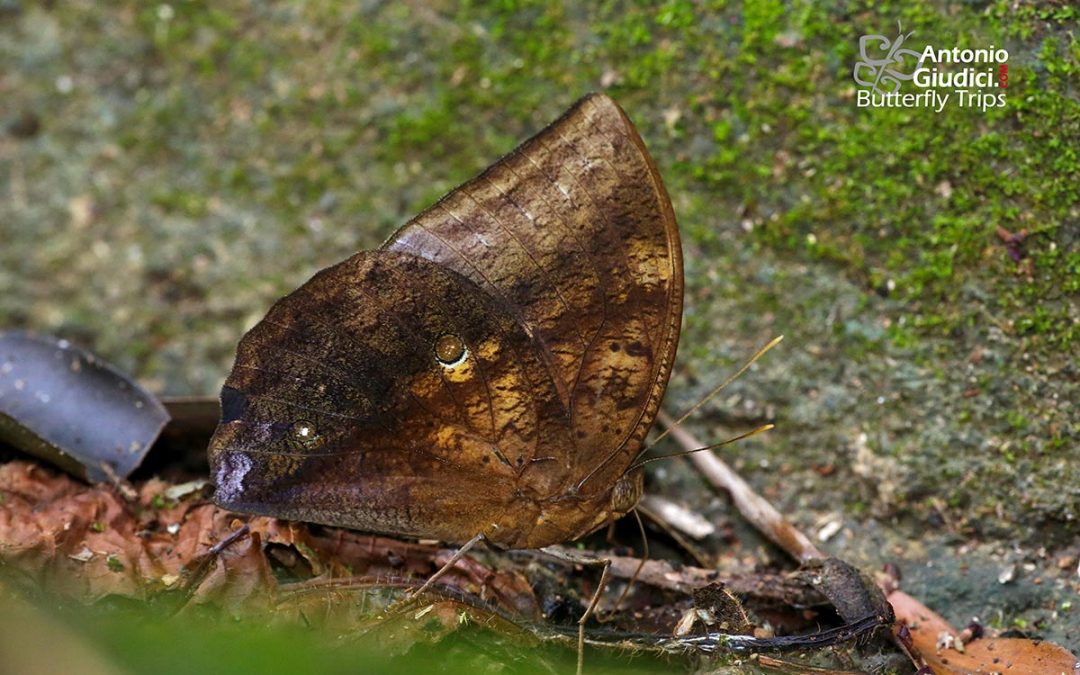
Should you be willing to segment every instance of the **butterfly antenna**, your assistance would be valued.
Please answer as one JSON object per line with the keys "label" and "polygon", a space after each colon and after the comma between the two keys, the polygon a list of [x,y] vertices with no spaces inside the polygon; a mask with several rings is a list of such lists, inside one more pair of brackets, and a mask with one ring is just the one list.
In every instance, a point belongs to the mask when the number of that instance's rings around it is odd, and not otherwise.
{"label": "butterfly antenna", "polygon": [[679,457],[698,452],[716,449],[735,442],[746,439],[774,428],[775,424],[769,423],[760,426],[748,432],[733,437],[718,443],[687,451],[655,456],[635,462],[628,471],[638,468],[648,463],[668,458]]}
{"label": "butterfly antenna", "polygon": [[[642,452],[646,452],[653,447],[690,416],[737,378],[741,375],[766,353],[782,341],[783,335],[776,337],[758,351],[740,368],[693,406],[655,438]],[[709,448],[717,447],[748,437],[766,429],[762,427],[747,434],[729,440]],[[766,427],[772,428],[771,424]]]}

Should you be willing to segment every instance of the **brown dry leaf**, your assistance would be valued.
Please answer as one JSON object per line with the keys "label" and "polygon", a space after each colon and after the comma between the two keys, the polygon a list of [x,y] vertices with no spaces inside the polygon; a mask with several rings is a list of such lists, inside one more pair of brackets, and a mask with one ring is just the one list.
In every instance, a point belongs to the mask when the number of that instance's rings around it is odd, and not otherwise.
{"label": "brown dry leaf", "polygon": [[[268,543],[295,547],[311,568],[313,577],[345,581],[357,577],[402,582],[425,580],[441,568],[453,554],[454,550],[428,544],[403,542],[395,539],[334,528],[319,528],[314,532],[304,524],[267,518],[251,518],[252,532],[262,533]],[[445,584],[482,599],[495,598],[500,606],[519,615],[536,619],[540,614],[538,602],[528,580],[517,572],[497,571],[466,555],[442,577]]]}
{"label": "brown dry leaf", "polygon": [[[0,511],[0,561],[29,577],[37,586],[63,596],[91,602],[112,594],[146,601],[163,591],[178,590],[187,570],[217,542],[235,529],[230,514],[195,499],[182,500],[170,508],[155,508],[155,504],[168,505],[162,494],[168,485],[155,479],[140,485],[135,502],[127,502],[116,489],[106,485],[88,486],[44,467],[29,462],[15,461],[0,465],[0,490],[5,508]],[[214,602],[233,610],[273,590],[273,578],[256,539],[232,545],[214,560],[192,594],[193,603]]]}
{"label": "brown dry leaf", "polygon": [[136,535],[141,530],[120,497],[110,489],[85,487],[68,478],[27,462],[11,462],[0,466],[0,492],[4,499],[4,509],[0,510],[0,560],[30,576],[42,587],[49,588],[63,595],[76,596],[92,601],[111,593],[143,598],[147,579],[159,579],[167,573],[179,573],[179,565],[168,565],[168,556],[153,556],[148,552],[162,543],[160,535],[142,539]]}
{"label": "brown dry leaf", "polygon": [[[89,603],[113,594],[145,601],[167,593],[188,607],[214,603],[235,616],[277,608],[283,593],[272,568],[283,568],[299,580],[337,580],[361,576],[392,587],[419,585],[449,557],[450,552],[435,546],[402,542],[388,538],[261,517],[242,519],[205,501],[197,491],[174,501],[165,496],[171,485],[153,478],[138,485],[135,499],[128,501],[111,485],[88,486],[42,465],[15,460],[0,467],[0,562],[47,591]],[[466,556],[444,578],[449,585],[482,598],[492,597],[506,610],[529,617],[539,617],[538,603],[526,578],[513,571],[495,571]],[[210,550],[246,523],[251,531],[212,556]]]}
{"label": "brown dry leaf", "polygon": [[911,634],[913,645],[937,675],[997,673],[1005,675],[1029,675],[1037,673],[1072,675],[1080,671],[1076,657],[1062,647],[1049,642],[1017,638],[979,638],[966,644],[962,653],[951,648],[938,650],[939,637],[944,633],[954,636],[958,633],[941,617],[914,598],[900,590],[894,590],[887,596],[896,613],[897,621],[906,624]]}
{"label": "brown dry leaf", "polygon": [[[236,611],[242,609],[244,613],[267,609],[272,606],[278,587],[269,563],[263,551],[262,538],[256,531],[244,536],[215,555],[209,553],[206,547],[189,548],[194,554],[184,567],[191,570],[201,559],[209,559],[210,569],[201,580],[197,576],[193,581],[196,585],[189,602],[184,606],[185,610],[200,605],[209,604]],[[205,531],[223,532],[227,536],[228,530],[216,529],[228,518],[215,507],[204,504],[193,511],[186,525],[197,527],[206,527]],[[189,540],[196,541],[198,537],[197,533]]]}
{"label": "brown dry leaf", "polygon": [[[511,607],[517,615],[535,618],[540,617],[540,610],[528,581],[519,575],[496,574],[489,568],[470,558],[464,558],[456,565],[455,570],[463,581],[467,579],[467,584],[458,581],[455,585],[483,600],[494,597],[499,600],[500,605]],[[436,564],[440,567],[446,564],[454,553],[454,550],[442,549],[436,558]]]}

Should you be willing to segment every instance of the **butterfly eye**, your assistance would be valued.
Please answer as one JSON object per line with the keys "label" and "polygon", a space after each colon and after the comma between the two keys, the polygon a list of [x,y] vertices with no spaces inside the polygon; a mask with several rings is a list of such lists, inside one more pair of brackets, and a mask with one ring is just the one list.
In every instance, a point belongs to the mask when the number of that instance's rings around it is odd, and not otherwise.
{"label": "butterfly eye", "polygon": [[465,344],[460,337],[452,334],[444,334],[437,339],[434,346],[435,355],[437,360],[445,366],[456,366],[461,364],[468,356],[468,351]]}
{"label": "butterfly eye", "polygon": [[316,427],[310,422],[301,420],[293,423],[289,432],[292,440],[302,445],[309,445],[315,442],[318,438],[318,433]]}

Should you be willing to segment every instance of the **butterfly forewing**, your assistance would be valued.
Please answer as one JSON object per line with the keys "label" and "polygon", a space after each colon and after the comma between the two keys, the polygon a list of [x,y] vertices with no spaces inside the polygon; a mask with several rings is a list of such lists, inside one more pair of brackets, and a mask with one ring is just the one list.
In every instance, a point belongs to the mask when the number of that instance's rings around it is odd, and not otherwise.
{"label": "butterfly forewing", "polygon": [[575,430],[575,446],[551,450],[562,454],[584,492],[603,491],[631,464],[657,411],[675,357],[682,306],[682,261],[677,229],[668,196],[636,130],[614,102],[603,95],[592,95],[582,100],[557,121],[469,183],[455,190],[393,235],[384,246],[426,257],[469,277],[508,308],[536,338]]}

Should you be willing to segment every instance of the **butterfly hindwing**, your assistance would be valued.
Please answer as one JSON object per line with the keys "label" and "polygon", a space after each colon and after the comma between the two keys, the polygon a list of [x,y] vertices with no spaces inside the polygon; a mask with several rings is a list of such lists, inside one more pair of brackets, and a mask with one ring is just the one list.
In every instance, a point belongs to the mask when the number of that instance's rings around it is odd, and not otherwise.
{"label": "butterfly hindwing", "polygon": [[[549,462],[540,458],[542,442],[568,443],[568,426],[544,363],[535,356],[532,339],[470,280],[425,259],[389,251],[363,253],[324,271],[281,301],[243,339],[223,396],[235,419],[221,425],[211,444],[211,461],[217,472],[217,501],[232,508],[376,531],[458,540],[462,526],[475,535],[474,523],[499,524],[520,483],[545,485],[545,479],[524,479]],[[461,356],[444,364],[435,346],[447,335],[461,342]]]}

